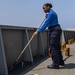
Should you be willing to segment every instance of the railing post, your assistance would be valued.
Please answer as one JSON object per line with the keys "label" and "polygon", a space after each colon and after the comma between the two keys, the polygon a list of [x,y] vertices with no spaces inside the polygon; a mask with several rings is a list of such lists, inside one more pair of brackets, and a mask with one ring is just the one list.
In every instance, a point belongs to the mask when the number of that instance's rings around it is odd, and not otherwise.
{"label": "railing post", "polygon": [[7,65],[6,60],[4,48],[3,41],[1,28],[0,30],[0,74],[4,75],[8,75]]}
{"label": "railing post", "polygon": [[[29,43],[28,47],[24,53],[23,58],[23,60],[29,61],[33,62],[33,57],[32,56],[31,47]],[[25,29],[24,37],[25,41],[24,39],[24,45],[22,46],[25,46],[29,40],[29,38],[27,29]],[[28,51],[27,52],[27,50],[28,50]]]}

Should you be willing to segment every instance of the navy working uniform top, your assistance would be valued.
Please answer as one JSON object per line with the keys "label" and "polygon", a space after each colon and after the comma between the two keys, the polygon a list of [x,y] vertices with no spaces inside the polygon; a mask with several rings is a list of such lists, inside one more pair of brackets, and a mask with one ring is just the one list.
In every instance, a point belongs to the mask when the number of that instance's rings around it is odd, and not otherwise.
{"label": "navy working uniform top", "polygon": [[56,13],[51,9],[50,9],[47,16],[45,21],[43,25],[42,24],[41,28],[38,29],[37,32],[41,32],[47,28],[48,26],[48,28],[52,26],[54,26],[58,24],[58,18]]}

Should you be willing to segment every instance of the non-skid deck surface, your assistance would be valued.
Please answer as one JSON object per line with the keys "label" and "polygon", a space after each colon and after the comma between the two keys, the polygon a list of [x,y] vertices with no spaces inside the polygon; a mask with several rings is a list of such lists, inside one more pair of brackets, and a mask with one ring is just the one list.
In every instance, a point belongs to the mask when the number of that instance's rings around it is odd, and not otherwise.
{"label": "non-skid deck surface", "polygon": [[65,56],[65,54],[63,51],[63,58],[65,61],[65,66],[64,67],[60,66],[60,69],[48,69],[47,66],[48,65],[52,63],[51,58],[49,58],[44,61],[29,71],[30,72],[24,73],[24,72],[21,74],[19,75],[75,75],[75,43],[74,43],[70,45],[66,45],[69,47],[70,47],[70,57]]}

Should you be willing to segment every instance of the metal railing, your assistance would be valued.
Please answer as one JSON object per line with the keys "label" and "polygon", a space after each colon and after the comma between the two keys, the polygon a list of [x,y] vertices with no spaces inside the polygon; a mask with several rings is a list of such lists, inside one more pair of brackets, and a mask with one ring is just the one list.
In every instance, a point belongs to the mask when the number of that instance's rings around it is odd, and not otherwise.
{"label": "metal railing", "polygon": [[[17,58],[23,49],[24,47],[27,43],[31,37],[32,35],[36,30],[36,28],[23,27],[11,26],[2,26],[1,24],[0,29],[0,74],[7,75],[8,75],[8,68],[13,65],[14,62]],[[28,46],[23,54],[20,59],[19,62],[23,61],[27,61],[34,62],[34,61],[33,57],[37,55],[45,55],[45,53],[48,49],[48,38],[47,34],[48,36],[47,30],[43,32],[34,37],[34,38]]]}

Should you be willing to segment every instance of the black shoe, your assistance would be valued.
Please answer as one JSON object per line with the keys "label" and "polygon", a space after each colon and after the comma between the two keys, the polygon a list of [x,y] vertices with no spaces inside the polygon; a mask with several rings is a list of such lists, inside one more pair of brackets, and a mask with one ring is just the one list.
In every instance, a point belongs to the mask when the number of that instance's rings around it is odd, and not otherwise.
{"label": "black shoe", "polygon": [[65,66],[65,64],[63,63],[59,63],[60,66]]}
{"label": "black shoe", "polygon": [[55,65],[51,64],[53,65],[48,65],[47,68],[54,69],[59,69],[59,65]]}
{"label": "black shoe", "polygon": [[59,63],[60,66],[65,66],[64,61],[60,62]]}

